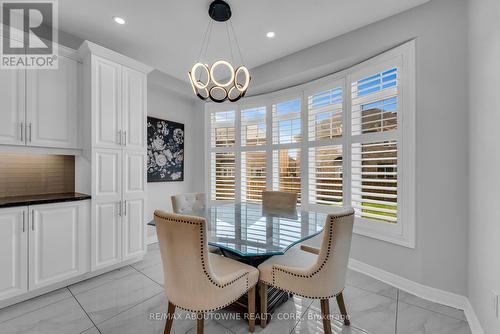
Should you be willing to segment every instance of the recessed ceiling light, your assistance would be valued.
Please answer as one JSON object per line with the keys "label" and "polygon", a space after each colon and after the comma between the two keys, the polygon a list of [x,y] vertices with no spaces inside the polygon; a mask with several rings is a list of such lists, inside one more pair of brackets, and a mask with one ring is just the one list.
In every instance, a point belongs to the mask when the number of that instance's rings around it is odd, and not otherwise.
{"label": "recessed ceiling light", "polygon": [[274,38],[275,36],[275,32],[271,32],[273,31],[269,32],[266,34],[267,39],[268,38]]}
{"label": "recessed ceiling light", "polygon": [[114,19],[113,20],[118,24],[122,25],[126,23],[125,19],[124,19],[120,17],[116,16],[112,18]]}

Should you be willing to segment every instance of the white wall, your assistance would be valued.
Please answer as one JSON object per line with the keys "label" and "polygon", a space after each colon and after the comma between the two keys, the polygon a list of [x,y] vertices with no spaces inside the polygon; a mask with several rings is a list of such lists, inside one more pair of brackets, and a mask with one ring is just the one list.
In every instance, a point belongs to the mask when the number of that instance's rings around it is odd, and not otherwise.
{"label": "white wall", "polygon": [[416,249],[411,249],[357,235],[353,239],[351,254],[353,258],[425,285],[464,295],[467,293],[468,205],[468,174],[467,79],[467,2],[463,0],[434,0],[421,6],[261,66],[252,70],[252,94],[269,91],[304,82],[339,70],[410,39],[416,38],[417,93],[416,148]]}
{"label": "white wall", "polygon": [[469,298],[486,334],[500,333],[500,319],[493,314],[492,291],[500,292],[500,207],[499,203],[500,181],[500,132],[498,128],[500,121],[500,111],[498,99],[500,86],[500,2],[496,0],[469,0],[470,13],[469,58],[470,91],[469,100],[470,116],[469,120],[470,138],[470,176],[469,277]]}
{"label": "white wall", "polygon": [[170,196],[176,194],[198,191],[203,191],[203,131],[203,114],[199,114],[199,109],[193,100],[183,96],[165,87],[154,77],[156,74],[149,75],[148,80],[148,115],[159,118],[182,123],[185,125],[185,160],[184,181],[180,182],[170,182],[148,183],[147,188],[147,215],[148,221],[152,220],[154,210],[159,209],[170,211],[172,210]]}

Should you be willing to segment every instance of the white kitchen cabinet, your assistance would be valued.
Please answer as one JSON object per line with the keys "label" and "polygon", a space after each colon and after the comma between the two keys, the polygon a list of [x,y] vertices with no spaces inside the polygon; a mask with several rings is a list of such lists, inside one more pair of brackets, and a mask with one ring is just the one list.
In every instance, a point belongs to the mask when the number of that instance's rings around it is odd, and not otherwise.
{"label": "white kitchen cabinet", "polygon": [[[122,90],[121,82],[122,66],[116,63],[97,56],[92,56],[92,81],[91,85],[92,112],[92,130],[93,146],[103,148],[118,148],[122,146],[123,139],[122,124],[121,96]],[[140,127],[140,124],[135,125]]]}
{"label": "white kitchen cabinet", "polygon": [[50,285],[83,274],[89,270],[89,201],[71,202],[29,206],[29,286],[31,290]]}
{"label": "white kitchen cabinet", "polygon": [[93,152],[92,164],[93,186],[92,184],[93,199],[97,201],[122,201],[122,150],[108,149],[95,149]]}
{"label": "white kitchen cabinet", "polygon": [[6,299],[20,295],[28,291],[28,244],[27,207],[22,207],[8,208],[0,209],[0,300]]}
{"label": "white kitchen cabinet", "polygon": [[25,137],[26,139],[25,128],[26,123],[25,120],[25,70],[18,70],[10,69],[8,70],[0,70],[0,128],[0,144],[13,145],[25,145]]}
{"label": "white kitchen cabinet", "polygon": [[26,72],[26,114],[27,136],[27,145],[31,146],[65,148],[77,148],[78,146],[78,84],[78,61],[67,57],[59,56],[59,68],[55,70],[48,70],[44,69],[36,70],[30,70]]}
{"label": "white kitchen cabinet", "polygon": [[123,120],[123,136],[124,140],[123,145],[128,149],[143,150],[146,145],[146,123],[147,103],[146,98],[147,94],[146,75],[143,73],[133,69],[123,66],[122,69],[122,98]]}
{"label": "white kitchen cabinet", "polygon": [[124,200],[124,208],[122,220],[122,258],[124,261],[129,259],[136,258],[139,256],[144,255],[146,251],[146,236],[145,213],[145,198],[132,199]]}
{"label": "white kitchen cabinet", "polygon": [[92,259],[92,270],[96,270],[110,266],[121,262],[121,211],[123,210],[121,201],[100,201],[94,203],[93,208],[91,253]]}

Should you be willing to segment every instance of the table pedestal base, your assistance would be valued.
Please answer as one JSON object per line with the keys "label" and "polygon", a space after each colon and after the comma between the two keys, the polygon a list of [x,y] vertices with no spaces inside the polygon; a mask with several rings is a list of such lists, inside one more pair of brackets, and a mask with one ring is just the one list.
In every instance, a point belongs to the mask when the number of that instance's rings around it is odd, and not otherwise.
{"label": "table pedestal base", "polygon": [[[292,295],[287,292],[283,291],[271,286],[268,286],[267,295],[267,312],[268,316],[267,318],[268,324],[272,317],[270,316],[277,308],[288,300]],[[272,256],[242,257],[234,253],[221,249],[221,253],[225,256],[246,264],[256,267]],[[227,308],[227,309],[244,314],[248,313],[248,296],[245,294]],[[257,324],[259,324],[261,316],[260,313],[260,287],[257,283],[256,292],[256,310]]]}

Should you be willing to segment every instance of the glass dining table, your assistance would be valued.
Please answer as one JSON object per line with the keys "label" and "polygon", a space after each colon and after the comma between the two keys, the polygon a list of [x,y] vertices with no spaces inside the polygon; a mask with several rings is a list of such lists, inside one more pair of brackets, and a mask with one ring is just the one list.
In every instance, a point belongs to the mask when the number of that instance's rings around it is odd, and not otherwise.
{"label": "glass dining table", "polygon": [[215,205],[201,211],[186,212],[185,214],[206,218],[208,241],[209,245],[217,247],[227,254],[233,257],[240,257],[245,262],[252,259],[262,261],[271,256],[284,254],[288,249],[301,242],[318,235],[324,228],[326,214],[302,210],[265,210],[261,204],[244,202],[240,203],[231,203]]}
{"label": "glass dining table", "polygon": [[[223,255],[256,267],[261,263],[272,256],[283,255],[288,249],[301,242],[311,238],[321,233],[325,225],[326,214],[299,209],[295,210],[265,210],[261,204],[244,202],[214,205],[202,211],[187,212],[184,214],[202,217],[206,218],[208,241],[209,245],[218,247]],[[268,312],[272,313],[281,304],[289,298],[289,293],[269,287],[268,294]],[[246,294],[232,305],[246,313]],[[258,293],[256,304],[260,303]],[[155,225],[153,220],[149,225]]]}

